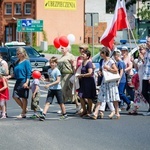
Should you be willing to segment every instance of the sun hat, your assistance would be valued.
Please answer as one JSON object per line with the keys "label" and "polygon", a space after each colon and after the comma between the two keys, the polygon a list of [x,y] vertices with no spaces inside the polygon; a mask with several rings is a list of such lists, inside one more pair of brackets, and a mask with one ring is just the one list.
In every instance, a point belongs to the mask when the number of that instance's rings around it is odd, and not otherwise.
{"label": "sun hat", "polygon": [[88,49],[88,45],[86,44],[82,44],[78,46],[80,47],[79,48],[86,50]]}
{"label": "sun hat", "polygon": [[126,46],[122,46],[121,50],[127,50],[128,52],[128,47]]}

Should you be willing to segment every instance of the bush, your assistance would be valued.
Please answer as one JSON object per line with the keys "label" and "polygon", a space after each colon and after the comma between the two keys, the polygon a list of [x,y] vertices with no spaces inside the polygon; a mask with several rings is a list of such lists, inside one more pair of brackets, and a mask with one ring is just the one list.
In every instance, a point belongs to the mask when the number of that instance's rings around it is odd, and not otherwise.
{"label": "bush", "polygon": [[[80,55],[79,50],[79,45],[75,44],[74,44],[72,45],[71,46],[71,53],[75,56],[79,56]],[[60,54],[62,53],[58,51],[53,45],[49,45],[48,48],[47,52],[46,50],[45,53],[54,54]],[[94,50],[94,55],[98,53],[100,48],[99,47],[95,47]],[[92,54],[92,47],[93,46],[89,45],[89,49],[91,52],[91,56]],[[42,52],[40,49],[40,47],[33,47],[40,52]]]}

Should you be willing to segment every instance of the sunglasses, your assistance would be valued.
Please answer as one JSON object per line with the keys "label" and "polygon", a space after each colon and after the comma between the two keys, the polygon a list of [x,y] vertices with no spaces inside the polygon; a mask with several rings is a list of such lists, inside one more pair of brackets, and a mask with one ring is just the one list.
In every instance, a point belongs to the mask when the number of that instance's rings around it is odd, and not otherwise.
{"label": "sunglasses", "polygon": [[17,53],[17,55],[20,55],[22,53]]}

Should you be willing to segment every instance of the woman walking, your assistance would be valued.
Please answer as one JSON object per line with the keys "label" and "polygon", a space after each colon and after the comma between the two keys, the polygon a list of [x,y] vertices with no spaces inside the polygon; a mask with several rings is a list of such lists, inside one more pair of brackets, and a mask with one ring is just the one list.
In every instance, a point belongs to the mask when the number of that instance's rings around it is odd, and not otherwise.
{"label": "woman walking", "polygon": [[26,118],[27,98],[28,100],[29,92],[29,88],[31,73],[31,65],[29,59],[28,61],[28,56],[24,48],[22,47],[18,47],[17,50],[17,55],[18,59],[14,68],[14,74],[7,77],[10,78],[14,77],[16,80],[16,81],[13,92],[13,98],[21,108],[22,110],[21,114],[18,116],[17,117],[18,119],[25,118]]}
{"label": "woman walking", "polygon": [[[120,100],[118,89],[117,82],[115,81],[111,81],[106,83],[105,84],[104,79],[103,77],[102,83],[100,87],[99,93],[98,96],[98,102],[97,102],[95,110],[93,114],[89,115],[92,119],[97,119],[100,106],[102,103],[103,102],[113,102],[115,108],[115,112],[111,112],[111,115],[110,113],[109,118],[112,119],[115,114],[117,119],[121,118],[120,117],[118,105],[118,103]],[[102,69],[103,71],[103,69],[115,74],[119,71],[118,70],[116,66],[114,61],[108,56],[110,56],[110,52],[108,48],[107,47],[103,47],[100,52],[100,56],[103,58]]]}

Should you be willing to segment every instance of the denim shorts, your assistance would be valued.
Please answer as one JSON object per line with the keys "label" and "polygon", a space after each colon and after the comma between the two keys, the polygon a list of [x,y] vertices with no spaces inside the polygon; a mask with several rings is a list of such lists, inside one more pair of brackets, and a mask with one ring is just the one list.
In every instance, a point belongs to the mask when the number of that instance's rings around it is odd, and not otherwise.
{"label": "denim shorts", "polygon": [[54,97],[55,95],[58,103],[58,104],[62,104],[63,102],[62,90],[61,89],[57,90],[53,90],[49,89],[48,92],[47,96],[46,103],[49,102],[51,104],[52,104]]}

